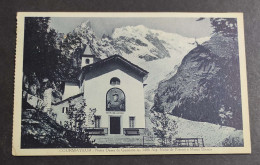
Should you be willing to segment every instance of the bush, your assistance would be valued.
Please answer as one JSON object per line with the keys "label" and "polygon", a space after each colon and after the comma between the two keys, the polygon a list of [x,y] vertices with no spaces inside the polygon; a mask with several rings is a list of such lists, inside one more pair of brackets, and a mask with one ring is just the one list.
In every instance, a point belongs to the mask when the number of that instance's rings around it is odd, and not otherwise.
{"label": "bush", "polygon": [[225,139],[222,143],[223,147],[243,147],[244,145],[243,139],[239,137],[233,137],[229,136],[229,137]]}

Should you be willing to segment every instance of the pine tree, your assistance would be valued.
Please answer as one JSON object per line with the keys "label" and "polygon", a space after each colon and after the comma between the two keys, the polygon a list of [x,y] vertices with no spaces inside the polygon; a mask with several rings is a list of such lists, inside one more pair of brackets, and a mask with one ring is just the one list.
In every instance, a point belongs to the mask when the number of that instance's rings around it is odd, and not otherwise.
{"label": "pine tree", "polygon": [[85,110],[86,104],[84,100],[82,103],[76,105],[76,103],[69,103],[69,110],[67,113],[68,117],[70,121],[70,125],[65,126],[69,131],[68,135],[67,135],[74,147],[91,147],[94,142],[94,140],[91,140],[91,135],[83,129],[86,127],[86,122],[90,120],[91,120],[91,125],[93,125],[94,121],[93,119],[95,115],[96,109],[89,109],[88,113],[85,112]]}
{"label": "pine tree", "polygon": [[54,29],[50,29],[48,24],[50,19],[51,18],[45,17],[27,17],[29,18],[25,18],[25,24],[24,47],[24,74],[26,75],[30,75],[31,73],[35,73],[37,77],[42,79],[45,78],[54,79],[53,75],[53,71],[56,69],[56,65],[58,62],[58,58],[60,53],[58,49],[56,47],[56,40],[57,34]]}
{"label": "pine tree", "polygon": [[[59,93],[62,89],[62,85],[61,81],[65,79],[75,79],[79,72],[79,67],[74,68],[71,58],[65,54],[61,54],[61,49],[68,49],[71,45],[69,42],[66,46],[66,39],[64,40],[64,44],[61,45],[61,43],[57,44],[58,38],[57,32],[49,27],[50,17],[26,17],[25,20],[24,48],[24,69],[23,67],[24,76],[28,77],[29,87],[36,84],[29,79],[32,77],[36,77],[38,82],[37,87],[37,95],[41,97],[43,90],[43,80],[47,78],[50,84],[54,85],[53,89],[58,90],[57,94],[59,97]],[[29,91],[28,87],[24,87],[24,90]]]}
{"label": "pine tree", "polygon": [[162,146],[166,146],[167,144],[167,139],[170,139],[170,141],[173,140],[169,138],[172,138],[176,133],[177,125],[176,121],[172,120],[168,117],[168,115],[166,111],[162,111],[160,114],[160,112],[152,111],[153,116],[151,120],[154,125],[153,130],[155,135],[161,140],[161,144]]}
{"label": "pine tree", "polygon": [[237,37],[237,20],[234,18],[211,18],[210,20],[211,24],[214,29],[213,33],[218,33],[222,34],[227,37]]}
{"label": "pine tree", "polygon": [[[237,37],[237,20],[234,18],[210,18],[210,22],[212,27],[214,28],[213,33],[218,34],[216,33],[222,34],[227,37]],[[201,21],[206,19],[202,17],[200,18],[199,18],[195,21]]]}

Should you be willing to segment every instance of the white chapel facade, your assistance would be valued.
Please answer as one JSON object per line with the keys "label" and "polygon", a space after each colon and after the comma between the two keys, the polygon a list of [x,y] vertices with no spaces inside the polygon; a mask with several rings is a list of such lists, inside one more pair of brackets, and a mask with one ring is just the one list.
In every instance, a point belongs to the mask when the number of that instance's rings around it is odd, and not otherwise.
{"label": "white chapel facade", "polygon": [[88,46],[81,56],[81,73],[78,77],[78,80],[73,82],[69,81],[65,82],[64,92],[62,101],[53,105],[53,109],[57,116],[57,122],[63,125],[66,121],[66,108],[70,102],[76,99],[83,99],[86,104],[85,112],[91,109],[96,109],[93,123],[91,124],[86,122],[86,131],[95,136],[99,136],[102,135],[107,137],[111,136],[115,137],[116,135],[127,136],[141,136],[141,135],[145,128],[145,116],[144,93],[144,80],[149,73],[145,70],[118,55],[111,56],[105,59],[96,59],[94,55],[92,55]]}

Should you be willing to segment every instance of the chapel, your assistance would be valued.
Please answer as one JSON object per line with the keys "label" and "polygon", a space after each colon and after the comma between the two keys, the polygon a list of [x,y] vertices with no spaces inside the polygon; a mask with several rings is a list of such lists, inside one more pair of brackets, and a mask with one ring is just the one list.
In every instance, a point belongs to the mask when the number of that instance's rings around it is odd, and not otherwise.
{"label": "chapel", "polygon": [[[81,61],[81,72],[77,80],[64,80],[64,92],[61,101],[52,105],[53,112],[57,115],[56,122],[64,126],[70,127],[78,123],[71,123],[68,119],[67,113],[70,109],[70,105],[81,106],[84,101],[84,104],[86,113],[90,113],[91,110],[96,110],[92,119],[87,119],[85,124],[84,131],[86,131],[94,137],[98,143],[109,144],[125,143],[129,142],[133,139],[138,137],[140,139],[143,135],[145,127],[144,82],[148,74],[148,72],[119,55],[114,55],[104,59],[97,58],[92,52],[89,46],[86,46],[84,52],[80,55]],[[134,139],[131,143],[134,143]]]}

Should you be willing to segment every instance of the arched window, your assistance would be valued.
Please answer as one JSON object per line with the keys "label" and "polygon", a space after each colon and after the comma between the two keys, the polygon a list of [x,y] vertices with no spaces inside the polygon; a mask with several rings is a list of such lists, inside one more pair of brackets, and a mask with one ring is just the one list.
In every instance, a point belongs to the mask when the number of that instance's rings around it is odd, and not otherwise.
{"label": "arched window", "polygon": [[110,80],[110,84],[113,85],[120,85],[120,79],[116,77],[114,77]]}
{"label": "arched window", "polygon": [[109,111],[125,111],[125,95],[123,91],[121,89],[117,88],[112,88],[107,92],[106,99],[106,110]]}

